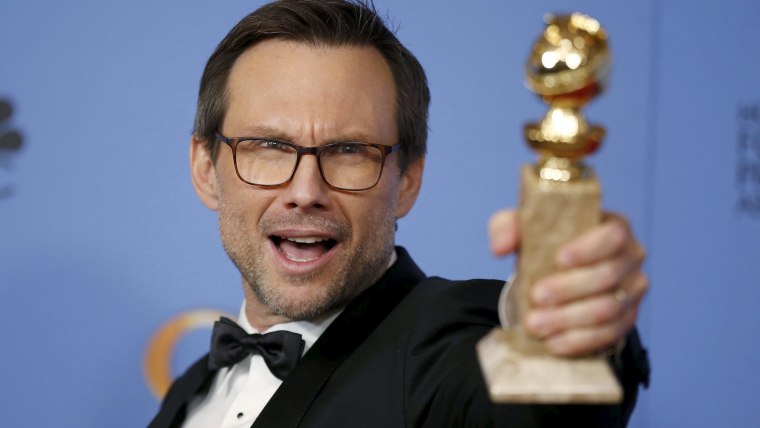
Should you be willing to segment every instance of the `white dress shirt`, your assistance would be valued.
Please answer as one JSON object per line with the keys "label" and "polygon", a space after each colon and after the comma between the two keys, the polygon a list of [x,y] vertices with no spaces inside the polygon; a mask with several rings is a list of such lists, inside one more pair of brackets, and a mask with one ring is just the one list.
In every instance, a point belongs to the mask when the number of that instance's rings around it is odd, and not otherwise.
{"label": "white dress shirt", "polygon": [[[252,354],[232,367],[219,369],[206,396],[196,396],[188,405],[188,415],[183,425],[184,428],[207,428],[211,427],[230,428],[246,428],[250,427],[282,382],[270,372],[260,354]],[[291,322],[274,325],[263,333],[282,330],[300,334],[305,343],[303,353],[307,351],[343,309],[339,309],[331,312],[315,320]],[[240,313],[238,323],[248,334],[259,333],[247,320],[244,301]]]}

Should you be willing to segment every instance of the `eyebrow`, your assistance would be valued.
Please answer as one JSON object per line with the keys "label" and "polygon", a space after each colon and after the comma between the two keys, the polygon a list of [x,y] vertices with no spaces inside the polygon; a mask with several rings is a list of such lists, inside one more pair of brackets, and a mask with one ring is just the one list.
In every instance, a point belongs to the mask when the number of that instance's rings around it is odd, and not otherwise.
{"label": "eyebrow", "polygon": [[[243,128],[241,135],[234,137],[241,138],[249,137],[262,138],[266,138],[291,142],[295,142],[296,139],[291,135],[279,129],[263,125],[251,125]],[[355,130],[347,133],[336,136],[320,143],[325,144],[345,142],[358,142],[373,143],[373,139],[363,132]]]}
{"label": "eyebrow", "polygon": [[275,128],[259,125],[251,125],[243,128],[242,134],[236,137],[246,137],[269,138],[273,139],[290,141],[293,139],[289,135]]}

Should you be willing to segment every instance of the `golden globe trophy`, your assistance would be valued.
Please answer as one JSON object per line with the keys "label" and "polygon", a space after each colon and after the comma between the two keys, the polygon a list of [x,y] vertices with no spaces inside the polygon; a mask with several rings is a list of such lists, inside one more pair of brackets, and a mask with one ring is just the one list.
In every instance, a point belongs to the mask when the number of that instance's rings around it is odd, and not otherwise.
{"label": "golden globe trophy", "polygon": [[562,358],[551,355],[541,341],[530,336],[521,325],[530,306],[531,289],[536,280],[556,270],[555,259],[558,248],[600,221],[600,188],[593,171],[583,164],[582,158],[598,149],[605,132],[603,127],[588,125],[580,109],[603,90],[611,63],[606,34],[597,21],[585,15],[574,13],[562,16],[547,16],[545,30],[535,43],[526,67],[527,85],[549,105],[549,110],[541,122],[527,124],[524,131],[527,142],[539,155],[538,164],[522,168],[520,213],[521,241],[515,280],[499,303],[503,328],[496,328],[478,343],[477,350],[491,398],[496,402],[527,403],[613,403],[622,401],[622,390],[604,357]]}

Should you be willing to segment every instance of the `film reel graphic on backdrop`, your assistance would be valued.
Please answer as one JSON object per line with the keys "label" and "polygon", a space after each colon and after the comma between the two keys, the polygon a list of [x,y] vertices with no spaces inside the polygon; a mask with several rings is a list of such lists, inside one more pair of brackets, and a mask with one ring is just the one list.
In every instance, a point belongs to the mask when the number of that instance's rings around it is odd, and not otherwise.
{"label": "film reel graphic on backdrop", "polygon": [[143,374],[146,385],[154,397],[160,401],[166,393],[173,379],[174,371],[172,365],[176,348],[183,337],[195,330],[210,328],[222,316],[233,319],[237,318],[224,311],[211,309],[199,309],[181,313],[167,321],[158,328],[150,339],[146,347],[143,360]]}
{"label": "film reel graphic on backdrop", "polygon": [[23,143],[23,139],[20,132],[12,128],[11,120],[13,113],[13,107],[10,100],[0,98],[0,201],[12,197],[14,190],[11,175],[13,168],[13,160],[22,147]]}

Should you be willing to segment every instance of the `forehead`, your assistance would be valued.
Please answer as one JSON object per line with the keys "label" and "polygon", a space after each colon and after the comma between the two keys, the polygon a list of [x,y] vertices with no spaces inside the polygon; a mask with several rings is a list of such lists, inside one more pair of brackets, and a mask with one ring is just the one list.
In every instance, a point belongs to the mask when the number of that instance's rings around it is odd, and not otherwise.
{"label": "forehead", "polygon": [[234,64],[227,85],[227,112],[224,123],[224,132],[236,134],[257,129],[276,129],[286,136],[305,144],[319,144],[327,140],[360,137],[371,142],[393,144],[396,138],[396,101],[394,80],[388,64],[379,52],[373,47],[349,46],[333,47],[313,46],[273,38],[259,43],[245,51]]}

